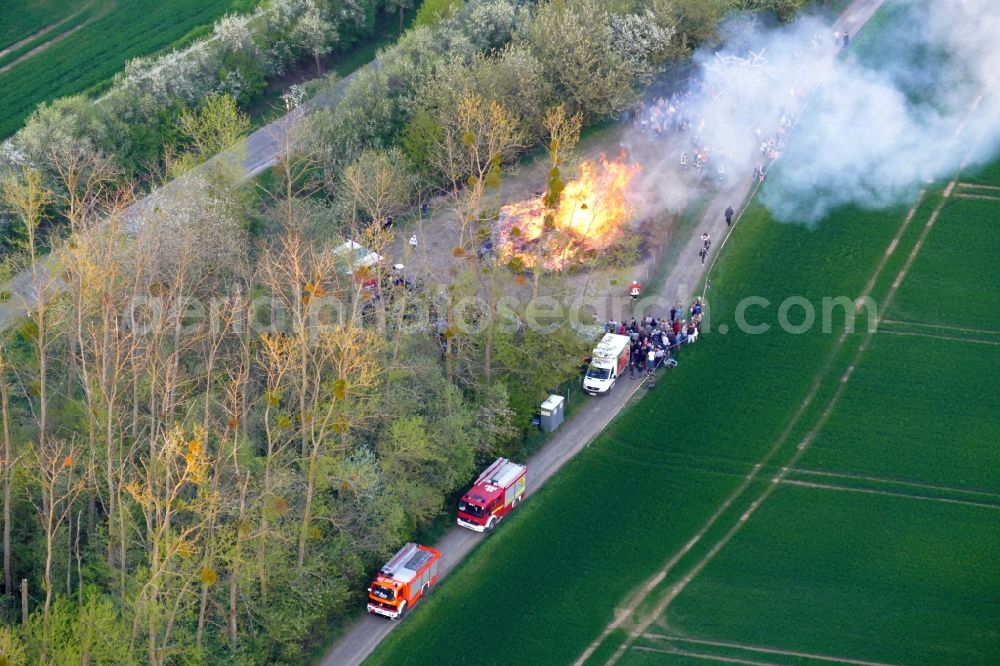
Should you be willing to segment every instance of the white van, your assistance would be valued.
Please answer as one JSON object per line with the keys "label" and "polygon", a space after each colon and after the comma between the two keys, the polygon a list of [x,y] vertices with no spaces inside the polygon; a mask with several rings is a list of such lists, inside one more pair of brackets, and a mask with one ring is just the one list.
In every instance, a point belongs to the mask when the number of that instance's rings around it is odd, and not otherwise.
{"label": "white van", "polygon": [[583,389],[592,396],[609,392],[617,379],[627,367],[629,362],[630,340],[628,336],[606,333],[593,351],[590,365],[583,380]]}

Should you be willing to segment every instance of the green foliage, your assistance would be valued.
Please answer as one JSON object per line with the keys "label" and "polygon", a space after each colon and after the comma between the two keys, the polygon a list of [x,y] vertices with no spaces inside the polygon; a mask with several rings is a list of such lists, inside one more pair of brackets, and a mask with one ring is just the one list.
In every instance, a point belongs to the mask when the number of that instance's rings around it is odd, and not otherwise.
{"label": "green foliage", "polygon": [[[257,631],[247,632],[242,652],[247,663],[262,664],[305,664],[309,647],[329,629],[330,618],[346,616],[349,601],[358,601],[348,579],[341,572],[350,571],[357,566],[357,555],[344,545],[344,540],[336,538],[324,539],[317,544],[322,548],[305,572],[297,572],[293,566],[274,567],[272,583],[276,593],[268,595],[266,600],[257,597],[251,601],[255,612]],[[362,578],[355,569],[354,585],[362,584]],[[219,654],[225,654],[229,649],[220,645]],[[323,584],[317,584],[317,579],[322,579]]]}
{"label": "green foliage", "polygon": [[543,199],[543,202],[546,207],[553,208],[559,203],[565,184],[561,178],[561,173],[558,167],[554,166],[548,173],[547,189]]}
{"label": "green foliage", "polygon": [[26,666],[29,664],[27,648],[15,629],[9,625],[0,626],[0,665],[5,666]]}
{"label": "green foliage", "polygon": [[663,15],[674,20],[680,37],[679,42],[684,52],[690,52],[711,40],[715,35],[718,22],[726,10],[726,0],[672,0],[668,3],[656,3],[664,7]]}
{"label": "green foliage", "polygon": [[808,0],[729,0],[733,8],[745,11],[753,11],[772,12],[782,21],[789,21],[807,4]]}
{"label": "green foliage", "polygon": [[496,352],[497,360],[501,367],[500,377],[509,393],[510,406],[514,413],[514,422],[519,428],[526,429],[542,400],[552,393],[558,393],[559,386],[579,376],[580,364],[591,348],[589,341],[582,339],[565,321],[565,313],[557,313],[553,319],[540,318],[536,320],[543,326],[553,326],[552,332],[542,332],[533,326],[501,334],[498,338]]}
{"label": "green foliage", "polygon": [[421,4],[413,23],[413,27],[431,26],[437,24],[445,18],[455,13],[461,9],[464,3],[463,0],[424,0]]}
{"label": "green foliage", "polygon": [[551,1],[541,4],[528,28],[528,40],[559,100],[565,100],[571,112],[581,111],[588,119],[616,113],[634,100],[634,77],[627,64],[615,51],[608,39],[606,29],[608,14],[598,0],[579,0],[575,2]]}
{"label": "green foliage", "polygon": [[600,253],[591,257],[592,264],[601,269],[622,269],[633,266],[638,262],[644,238],[641,234],[630,233]]}
{"label": "green foliage", "polygon": [[472,474],[477,453],[488,449],[495,433],[489,429],[489,422],[480,418],[476,408],[467,402],[457,387],[447,381],[440,369],[430,364],[425,356],[415,367],[396,376],[388,390],[387,399],[391,412],[411,414],[393,422],[380,439],[376,449],[390,489],[397,498],[413,528],[426,525],[441,508],[445,497],[467,481]]}
{"label": "green foliage", "polygon": [[241,112],[234,97],[228,94],[215,95],[205,98],[197,110],[182,109],[177,120],[178,132],[189,154],[199,163],[232,146],[250,130],[251,124],[248,116]]}
{"label": "green foliage", "polygon": [[[85,592],[83,605],[78,607],[76,602],[62,597],[57,597],[52,607],[47,633],[40,609],[32,613],[23,631],[23,635],[31,663],[46,663],[63,664],[78,663],[111,664],[131,664],[139,662],[129,650],[130,629],[123,621],[111,598],[91,588]],[[43,661],[40,656],[44,653],[48,659]]]}
{"label": "green foliage", "polygon": [[405,127],[401,136],[401,145],[402,149],[411,162],[421,170],[428,169],[431,150],[440,137],[441,127],[429,112],[421,108],[417,110]]}

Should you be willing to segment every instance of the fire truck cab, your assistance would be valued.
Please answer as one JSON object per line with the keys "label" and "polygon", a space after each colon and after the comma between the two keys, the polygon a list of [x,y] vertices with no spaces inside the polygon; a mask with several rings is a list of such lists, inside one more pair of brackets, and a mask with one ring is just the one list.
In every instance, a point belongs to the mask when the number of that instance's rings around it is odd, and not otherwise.
{"label": "fire truck cab", "polygon": [[438,580],[440,553],[434,549],[414,543],[408,543],[380,569],[375,579],[368,588],[369,598],[367,606],[368,612],[395,619],[402,617]]}
{"label": "fire truck cab", "polygon": [[523,499],[526,487],[526,467],[500,457],[478,477],[475,483],[459,502],[457,525],[479,532],[490,530]]}

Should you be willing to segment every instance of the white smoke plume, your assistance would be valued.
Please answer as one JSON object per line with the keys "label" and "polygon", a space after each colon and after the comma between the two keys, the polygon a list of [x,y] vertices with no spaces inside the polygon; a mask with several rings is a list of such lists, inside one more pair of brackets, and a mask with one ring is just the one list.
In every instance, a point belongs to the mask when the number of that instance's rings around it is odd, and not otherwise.
{"label": "white smoke plume", "polygon": [[[753,179],[756,166],[780,154],[763,187],[761,200],[778,220],[813,224],[839,205],[854,204],[867,208],[882,208],[911,200],[922,186],[954,174],[964,163],[979,164],[996,156],[1000,142],[1000,16],[991,0],[889,0],[858,41],[845,50],[827,23],[805,16],[792,24],[768,29],[749,19],[731,21],[723,30],[721,48],[696,54],[699,76],[688,92],[677,96],[677,111],[691,122],[688,129],[657,134],[654,127],[640,122],[625,143],[643,163],[645,184],[639,206],[649,212],[679,209],[708,178],[724,187],[734,179]],[[708,157],[699,178],[693,178],[691,159],[700,152]],[[679,170],[681,153],[687,153],[689,165]],[[669,100],[651,113],[670,112]],[[651,99],[645,115],[657,104]]]}

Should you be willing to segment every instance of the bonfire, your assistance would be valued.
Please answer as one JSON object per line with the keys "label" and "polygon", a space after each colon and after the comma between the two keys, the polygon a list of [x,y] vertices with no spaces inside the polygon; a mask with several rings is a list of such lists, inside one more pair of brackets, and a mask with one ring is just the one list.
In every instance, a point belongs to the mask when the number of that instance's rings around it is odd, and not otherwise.
{"label": "bonfire", "polygon": [[602,156],[599,161],[583,161],[579,178],[566,184],[555,207],[547,208],[541,196],[505,206],[501,209],[497,244],[499,259],[505,263],[517,259],[524,267],[559,271],[572,264],[582,262],[621,240],[632,211],[628,199],[628,189],[639,168],[638,164],[627,164],[623,156],[613,162]]}

